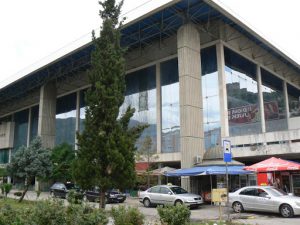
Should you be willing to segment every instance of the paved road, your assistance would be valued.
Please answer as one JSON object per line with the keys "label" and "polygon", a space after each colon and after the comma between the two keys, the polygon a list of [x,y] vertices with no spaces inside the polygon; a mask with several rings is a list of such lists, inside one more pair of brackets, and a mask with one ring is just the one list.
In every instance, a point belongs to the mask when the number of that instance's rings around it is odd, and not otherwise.
{"label": "paved road", "polygon": [[[300,225],[300,216],[292,218],[283,218],[278,214],[254,213],[247,213],[235,214],[231,212],[231,216],[235,222],[240,222],[245,224],[258,225]],[[197,209],[191,209],[191,221],[208,220],[218,220],[219,216],[219,208],[215,206],[208,205],[204,205]],[[135,198],[128,198],[124,203],[120,204],[127,206],[136,207],[146,216],[147,224],[154,224],[159,221],[157,212],[156,208],[146,208]],[[31,200],[36,200],[36,192],[28,192],[24,199]],[[49,199],[49,193],[44,192],[40,195],[39,199]],[[117,207],[119,204],[107,204],[106,210],[109,210],[113,207]],[[98,207],[98,203],[89,203],[91,206]],[[226,212],[224,208],[223,218],[226,218]],[[8,197],[14,197],[11,193]]]}

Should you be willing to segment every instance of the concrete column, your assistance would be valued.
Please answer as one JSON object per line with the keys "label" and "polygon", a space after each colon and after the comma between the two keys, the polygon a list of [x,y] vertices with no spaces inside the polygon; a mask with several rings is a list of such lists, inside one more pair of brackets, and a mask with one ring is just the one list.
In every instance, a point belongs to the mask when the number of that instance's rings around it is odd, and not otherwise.
{"label": "concrete column", "polygon": [[[161,180],[162,176],[160,174],[158,177],[158,185],[161,185]],[[162,163],[158,163],[158,169],[161,169],[162,167]]]}
{"label": "concrete column", "polygon": [[287,83],[286,81],[283,81],[283,91],[285,103],[286,116],[288,128],[288,131],[290,127],[289,120],[290,115],[289,112],[289,107],[288,98]]}
{"label": "concrete column", "polygon": [[259,65],[257,65],[257,76],[258,88],[259,104],[260,113],[261,125],[262,133],[265,133],[266,131],[266,125],[265,121],[264,106],[263,96],[262,87],[263,89],[262,82],[261,73],[261,69]]}
{"label": "concrete column", "polygon": [[162,126],[162,115],[161,108],[162,110],[161,99],[161,76],[160,67],[160,63],[157,63],[156,66],[156,102],[157,100],[156,107],[156,111],[157,129],[157,154],[159,154],[161,153],[161,149],[162,133],[161,134]]}
{"label": "concrete column", "polygon": [[43,146],[47,148],[53,148],[55,145],[55,129],[56,107],[56,86],[54,82],[52,82],[42,86],[40,90],[39,114],[38,123],[38,135],[41,137]]}
{"label": "concrete column", "polygon": [[[193,24],[186,24],[179,28],[177,35],[177,42],[179,77],[180,110],[180,139],[181,161],[181,168],[193,167],[196,155],[203,157],[204,151],[204,142],[203,119],[203,109],[201,83],[201,69],[200,46],[200,36],[198,31]],[[190,191],[190,179],[182,179],[182,187]]]}
{"label": "concrete column", "polygon": [[77,91],[76,96],[76,114],[75,129],[75,150],[78,150],[78,145],[77,132],[79,132],[80,128],[80,91]]}
{"label": "concrete column", "polygon": [[30,144],[31,129],[32,119],[32,108],[29,108],[28,121],[27,136],[27,148]]}
{"label": "concrete column", "polygon": [[[216,46],[217,63],[218,73],[219,94],[220,102],[220,110],[221,130],[221,140],[226,137],[229,137],[229,131],[228,114],[227,93],[226,81],[225,66],[224,51],[224,47],[222,43],[217,43]],[[222,142],[218,144],[222,145]]]}

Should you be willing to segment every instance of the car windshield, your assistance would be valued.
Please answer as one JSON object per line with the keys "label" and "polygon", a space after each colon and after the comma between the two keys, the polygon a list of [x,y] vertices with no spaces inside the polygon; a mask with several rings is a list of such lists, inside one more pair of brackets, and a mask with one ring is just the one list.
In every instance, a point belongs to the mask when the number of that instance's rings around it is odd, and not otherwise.
{"label": "car windshield", "polygon": [[266,188],[267,191],[272,195],[276,197],[288,195],[288,194],[280,189],[276,188]]}
{"label": "car windshield", "polygon": [[173,192],[175,194],[182,194],[189,193],[187,191],[180,187],[170,187],[170,188]]}

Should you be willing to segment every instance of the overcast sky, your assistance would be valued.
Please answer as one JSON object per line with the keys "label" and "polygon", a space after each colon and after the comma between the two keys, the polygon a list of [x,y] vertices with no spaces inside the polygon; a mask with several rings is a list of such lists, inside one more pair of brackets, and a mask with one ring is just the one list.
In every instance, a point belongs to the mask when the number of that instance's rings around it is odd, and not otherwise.
{"label": "overcast sky", "polygon": [[[0,6],[0,88],[6,85],[21,76],[25,75],[31,71],[77,47],[91,40],[91,30],[96,29],[100,26],[100,20],[98,14],[99,6],[97,0],[14,0],[12,1],[1,1]],[[280,0],[214,0],[223,5],[240,18],[247,24],[300,64],[300,31],[299,27],[300,15],[299,11],[300,7],[300,1],[292,0],[278,1]],[[127,13],[128,21],[141,15],[171,0],[125,0],[123,9],[123,13]]]}

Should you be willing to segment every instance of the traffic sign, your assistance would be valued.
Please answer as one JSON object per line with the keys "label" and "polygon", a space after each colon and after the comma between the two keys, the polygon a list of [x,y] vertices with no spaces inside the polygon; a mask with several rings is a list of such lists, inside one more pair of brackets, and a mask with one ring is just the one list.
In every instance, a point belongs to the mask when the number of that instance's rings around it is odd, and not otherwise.
{"label": "traffic sign", "polygon": [[224,159],[223,157],[224,161],[225,162],[231,162],[232,157],[231,150],[231,142],[228,140],[223,140],[223,147]]}

